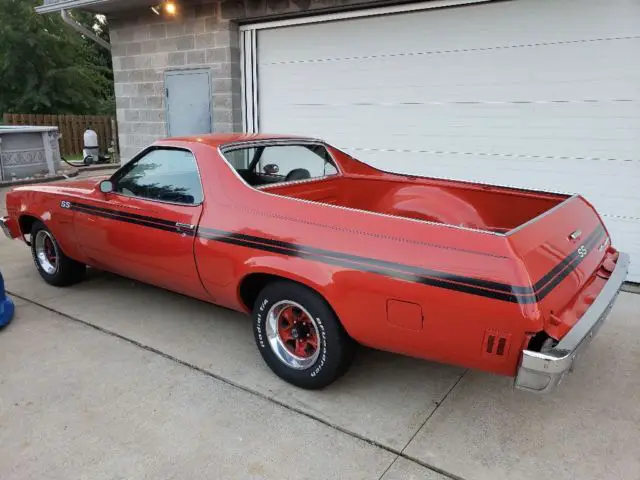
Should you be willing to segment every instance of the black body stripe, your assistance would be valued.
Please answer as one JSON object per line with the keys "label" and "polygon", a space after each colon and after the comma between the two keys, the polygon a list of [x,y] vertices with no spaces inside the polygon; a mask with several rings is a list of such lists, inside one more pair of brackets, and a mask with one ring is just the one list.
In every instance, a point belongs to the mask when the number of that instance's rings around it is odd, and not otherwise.
{"label": "black body stripe", "polygon": [[170,232],[184,234],[190,236],[194,236],[195,232],[178,228],[175,222],[149,217],[122,212],[113,210],[103,209],[95,207],[87,208],[88,206],[82,204],[72,203],[70,208],[73,210],[101,217],[152,228]]}
{"label": "black body stripe", "polygon": [[229,244],[240,246],[312,260],[332,265],[341,266],[365,272],[380,274],[385,276],[430,286],[434,286],[499,300],[517,303],[535,303],[536,297],[529,297],[519,298],[513,294],[482,289],[470,285],[460,284],[434,278],[425,277],[402,271],[383,268],[342,259],[329,257],[323,257],[300,250],[293,250],[276,246],[250,242],[236,238],[231,235],[218,235],[199,232],[199,236],[207,239]]}
{"label": "black body stripe", "polygon": [[[577,250],[566,258],[571,258],[566,268],[543,288],[537,293],[537,297],[541,300],[547,296],[552,290],[577,268],[577,267],[586,257],[582,257],[578,255],[578,251]],[[596,230],[596,235],[591,234],[584,246],[589,252],[597,245],[604,235],[604,228],[600,225]]]}
{"label": "black body stripe", "polygon": [[176,223],[177,222],[168,220],[125,212],[121,211],[102,208],[80,203],[72,202],[71,203],[72,208],[82,208],[86,210],[90,210],[92,214],[95,212],[106,213],[123,217],[129,218],[133,220],[138,220],[149,223],[160,224],[175,227]]}
{"label": "black body stripe", "polygon": [[[371,259],[343,254],[338,257],[332,252],[327,252],[334,256],[327,256],[313,252],[309,248],[285,242],[278,242],[251,236],[211,229],[200,228],[198,235],[204,238],[230,244],[317,261],[325,263],[383,275],[426,285],[439,287],[462,292],[509,302],[525,304],[538,302],[545,297],[580,264],[583,258],[579,256],[577,250],[570,254],[562,263],[563,271],[556,266],[552,271],[556,277],[537,294],[529,288],[529,294],[519,294],[513,293],[516,288],[527,289],[527,287],[513,287],[512,292],[495,291],[476,286],[470,283],[466,283],[462,280],[458,283],[451,280],[449,274],[426,270],[431,274],[427,276],[406,270],[412,268],[419,272],[419,268],[385,262],[385,266],[371,262]],[[585,246],[589,251],[602,236],[603,230],[600,226],[590,236]],[[483,280],[469,278],[474,281],[481,282]],[[548,273],[542,280],[547,281]],[[455,277],[466,280],[466,277]]]}
{"label": "black body stripe", "polygon": [[[582,259],[578,254],[578,248],[563,260],[537,282],[534,287],[514,286],[496,282],[442,272],[370,258],[336,252],[253,236],[200,227],[198,235],[207,237],[211,236],[214,241],[223,238],[232,238],[237,240],[234,244],[265,250],[264,245],[281,248],[279,253],[301,257],[301,253],[317,257],[321,261],[325,261],[326,257],[346,260],[352,263],[371,265],[387,270],[398,270],[422,277],[431,277],[445,282],[462,284],[475,287],[510,294],[510,296],[523,298],[530,296],[542,299],[563,279],[575,269]],[[590,235],[584,245],[589,250],[602,236],[604,232],[603,226],[599,226]],[[553,285],[550,289],[548,285]]]}
{"label": "black body stripe", "polygon": [[331,257],[348,260],[353,262],[369,264],[384,268],[396,269],[418,275],[430,277],[436,277],[443,280],[465,284],[487,289],[495,290],[516,295],[534,294],[532,287],[526,287],[514,286],[502,283],[463,276],[395,263],[393,262],[327,250],[280,241],[236,233],[232,233],[208,228],[199,228],[199,234],[205,233],[216,235],[227,235],[242,240],[254,243],[258,243],[280,247],[296,251],[304,250],[305,252],[325,257]]}
{"label": "black body stripe", "polygon": [[[199,227],[197,235],[203,238],[229,244],[286,255],[377,274],[421,284],[457,291],[508,302],[525,304],[538,302],[548,295],[552,290],[577,268],[583,259],[576,249],[536,282],[534,286],[516,286],[498,282],[469,277],[376,259],[300,245],[288,242],[209,228]],[[88,214],[153,228],[165,231],[193,236],[195,232],[179,228],[174,221],[97,207],[71,201],[71,209]],[[587,238],[583,245],[589,250],[601,239],[605,229],[600,225]]]}
{"label": "black body stripe", "polygon": [[[551,270],[540,279],[534,286],[534,290],[538,292],[552,279],[573,261],[578,255],[578,248],[568,256],[560,262]],[[604,228],[600,225],[588,236],[583,245],[588,248],[590,248],[591,243],[598,240],[604,232]]]}

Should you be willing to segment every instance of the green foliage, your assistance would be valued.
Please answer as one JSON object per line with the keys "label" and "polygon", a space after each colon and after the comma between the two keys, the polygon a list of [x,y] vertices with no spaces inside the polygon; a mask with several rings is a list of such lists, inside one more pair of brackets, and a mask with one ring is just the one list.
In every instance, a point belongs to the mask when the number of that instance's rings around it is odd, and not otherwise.
{"label": "green foliage", "polygon": [[[110,52],[84,37],[63,22],[57,13],[38,15],[34,9],[41,0],[0,0],[0,113],[79,114],[114,114],[113,83]],[[100,23],[95,16],[81,11],[80,15],[74,12],[74,18],[91,30],[96,22],[100,28],[98,34],[108,41],[108,31],[105,24]]]}

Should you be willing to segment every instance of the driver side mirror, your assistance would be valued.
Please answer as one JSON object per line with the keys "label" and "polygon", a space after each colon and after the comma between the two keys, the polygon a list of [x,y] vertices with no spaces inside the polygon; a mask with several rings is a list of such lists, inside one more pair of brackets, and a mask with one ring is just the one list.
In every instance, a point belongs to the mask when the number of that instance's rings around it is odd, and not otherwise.
{"label": "driver side mirror", "polygon": [[104,180],[100,182],[99,187],[100,191],[105,194],[113,192],[113,183],[109,180]]}
{"label": "driver side mirror", "polygon": [[274,164],[268,164],[263,167],[264,174],[265,173],[271,175],[277,174],[279,172],[279,168],[278,165]]}

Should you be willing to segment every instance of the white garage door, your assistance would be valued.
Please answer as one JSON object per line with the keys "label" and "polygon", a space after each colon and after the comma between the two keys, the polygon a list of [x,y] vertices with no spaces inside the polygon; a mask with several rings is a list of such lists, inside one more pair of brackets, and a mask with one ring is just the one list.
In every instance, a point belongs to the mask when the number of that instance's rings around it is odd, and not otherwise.
{"label": "white garage door", "polygon": [[563,192],[583,193],[601,213],[618,247],[633,254],[631,280],[640,282],[640,3],[634,0],[514,0],[466,6],[262,29],[246,33],[257,40],[252,55],[256,66],[253,79],[258,85],[254,109],[259,131],[319,136],[375,166],[394,171]]}

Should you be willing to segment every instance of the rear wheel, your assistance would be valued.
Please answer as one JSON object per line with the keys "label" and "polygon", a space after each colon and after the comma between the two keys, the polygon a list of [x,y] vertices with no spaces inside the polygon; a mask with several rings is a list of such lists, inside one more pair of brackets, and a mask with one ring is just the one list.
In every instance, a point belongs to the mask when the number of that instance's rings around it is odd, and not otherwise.
{"label": "rear wheel", "polygon": [[39,273],[46,282],[52,285],[59,286],[67,286],[77,283],[83,279],[85,274],[86,269],[85,265],[78,262],[65,255],[62,251],[58,243],[50,230],[41,221],[35,221],[32,226],[31,233],[31,247],[33,258]]}
{"label": "rear wheel", "polygon": [[254,332],[257,345],[264,360],[276,375],[292,384],[305,389],[317,389],[325,387],[334,381],[346,371],[352,360],[354,351],[354,343],[343,328],[334,312],[322,297],[315,292],[297,283],[285,281],[279,281],[267,285],[259,295],[254,306]]}

